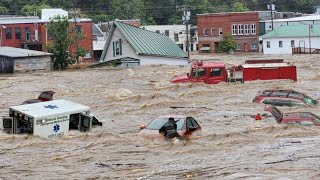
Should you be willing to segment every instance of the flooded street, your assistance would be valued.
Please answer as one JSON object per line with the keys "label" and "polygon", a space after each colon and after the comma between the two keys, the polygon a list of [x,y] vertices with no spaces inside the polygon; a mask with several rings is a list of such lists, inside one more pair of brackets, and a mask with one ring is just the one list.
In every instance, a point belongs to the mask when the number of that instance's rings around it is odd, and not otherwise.
{"label": "flooded street", "polygon": [[[92,113],[103,122],[103,126],[94,128],[88,134],[72,130],[67,136],[50,140],[24,134],[20,135],[11,135],[0,132],[0,179],[164,179],[178,179],[182,178],[199,179],[278,179],[282,178],[299,179],[318,179],[320,175],[320,127],[306,127],[295,125],[277,124],[273,116],[256,122],[250,115],[264,112],[264,105],[251,103],[258,91],[268,89],[290,89],[302,92],[316,99],[320,99],[320,55],[266,56],[256,54],[244,55],[205,55],[192,55],[192,59],[217,60],[222,61],[229,65],[239,65],[248,59],[267,58],[282,58],[287,62],[292,62],[297,66],[298,78],[297,82],[287,80],[259,81],[229,84],[223,83],[211,85],[201,83],[189,84],[170,84],[169,79],[187,71],[186,67],[159,65],[128,68],[106,67],[95,69],[73,70],[58,72],[34,72],[0,75],[0,116],[6,116],[10,106],[18,105],[27,99],[36,98],[42,90],[52,90],[56,92],[53,99],[64,99],[90,106]],[[186,115],[194,117],[202,127],[202,133],[185,143],[176,143],[144,140],[137,135],[140,125],[147,125],[150,120],[161,115]],[[280,107],[279,109],[287,112],[294,111],[310,111],[320,116],[319,106],[311,109],[292,107]],[[171,106],[188,107],[172,109]]]}

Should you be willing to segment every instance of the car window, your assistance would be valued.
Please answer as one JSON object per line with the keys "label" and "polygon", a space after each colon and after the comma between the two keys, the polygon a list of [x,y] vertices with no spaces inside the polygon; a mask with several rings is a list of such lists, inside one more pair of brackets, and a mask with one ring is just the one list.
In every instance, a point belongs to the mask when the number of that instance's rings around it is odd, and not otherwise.
{"label": "car window", "polygon": [[222,74],[222,68],[212,68],[210,71],[210,77],[219,76],[223,75]]}
{"label": "car window", "polygon": [[192,77],[195,78],[201,77],[206,75],[206,72],[204,68],[197,68],[193,70]]}
{"label": "car window", "polygon": [[[146,128],[146,129],[155,130],[159,130],[167,121],[168,123],[168,118],[157,118],[155,119],[149,123],[147,127]],[[183,129],[184,125],[184,119],[182,118],[180,119],[175,119],[177,126],[177,130],[179,130]]]}
{"label": "car window", "polygon": [[193,119],[193,118],[189,117],[187,119],[187,126],[190,128],[197,128],[198,126],[197,122]]}
{"label": "car window", "polygon": [[266,99],[261,102],[265,104],[269,104],[273,105],[274,103],[275,102],[271,99]]}
{"label": "car window", "polygon": [[279,106],[292,106],[292,105],[289,100],[275,99],[274,101],[274,105]]}
{"label": "car window", "polygon": [[294,106],[305,106],[303,107],[307,106],[301,102],[292,100],[290,100],[291,105]]}
{"label": "car window", "polygon": [[320,117],[319,117],[315,115],[314,116],[314,120],[318,123],[320,123]]}
{"label": "car window", "polygon": [[308,121],[301,121],[300,124],[304,126],[310,126],[314,125],[312,122]]}
{"label": "car window", "polygon": [[303,98],[303,101],[309,105],[312,106],[316,106],[318,102],[317,101],[312,99],[312,98],[306,96],[306,97]]}

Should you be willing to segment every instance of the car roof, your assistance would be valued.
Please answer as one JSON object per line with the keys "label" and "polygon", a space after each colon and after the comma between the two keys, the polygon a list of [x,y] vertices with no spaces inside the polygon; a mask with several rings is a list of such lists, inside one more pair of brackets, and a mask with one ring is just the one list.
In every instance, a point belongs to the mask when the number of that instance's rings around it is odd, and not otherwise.
{"label": "car roof", "polygon": [[296,91],[290,90],[265,90],[260,92],[256,95],[258,96],[267,97],[280,97],[287,98],[302,99],[307,96],[302,93]]}
{"label": "car roof", "polygon": [[188,116],[180,115],[162,115],[164,116],[160,116],[156,118],[168,118],[172,117],[176,119],[177,118],[182,119],[180,118],[185,118]]}

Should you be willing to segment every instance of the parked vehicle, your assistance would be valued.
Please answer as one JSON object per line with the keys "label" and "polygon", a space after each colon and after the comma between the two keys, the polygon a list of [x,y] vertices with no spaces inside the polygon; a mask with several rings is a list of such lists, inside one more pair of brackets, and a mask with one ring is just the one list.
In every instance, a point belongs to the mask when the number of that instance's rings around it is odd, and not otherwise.
{"label": "parked vehicle", "polygon": [[274,117],[278,123],[293,123],[308,126],[312,125],[319,126],[320,126],[320,116],[318,116],[310,112],[298,112],[286,113],[282,113],[279,109],[274,106],[270,105],[268,105],[265,107],[265,111],[267,111],[271,113]]}
{"label": "parked vehicle", "polygon": [[177,126],[177,130],[180,135],[181,136],[185,139],[189,139],[191,135],[192,135],[196,132],[200,131],[202,128],[194,118],[189,116],[161,116],[154,119],[146,126],[144,125],[140,126],[140,132],[137,134],[141,137],[145,139],[156,140],[165,140],[165,138],[161,133],[160,135],[159,130],[168,120],[168,118],[172,117],[175,119]]}
{"label": "parked vehicle", "polygon": [[257,93],[255,97],[252,102],[255,103],[261,103],[268,104],[276,106],[298,106],[309,107],[313,107],[319,104],[319,102],[308,96],[302,93],[296,91],[290,90],[265,90]]}
{"label": "parked vehicle", "polygon": [[[52,138],[64,135],[68,133],[70,129],[75,129],[81,131],[89,131],[93,125],[94,117],[97,122],[97,120],[90,112],[90,107],[80,104],[65,100],[56,100],[52,101],[42,102],[37,103],[21,105],[17,106],[13,106],[9,108],[9,117],[3,117],[3,125],[4,131],[10,134],[17,134],[26,133],[36,135],[45,138]],[[98,121],[98,125],[102,125],[102,123]]]}
{"label": "parked vehicle", "polygon": [[41,102],[49,101],[53,100],[53,94],[55,94],[55,92],[53,91],[43,91],[38,97],[37,99],[30,99],[23,102],[22,104],[29,104]]}
{"label": "parked vehicle", "polygon": [[292,80],[297,81],[296,66],[292,64],[283,62],[283,60],[249,60],[245,64],[237,66],[232,67],[227,69],[225,64],[222,62],[209,62],[197,61],[191,64],[191,68],[189,73],[174,77],[171,81],[173,83],[198,82],[203,82],[209,84],[216,84],[222,82],[233,82],[240,81],[243,83],[247,81],[262,80],[284,79],[288,79]]}

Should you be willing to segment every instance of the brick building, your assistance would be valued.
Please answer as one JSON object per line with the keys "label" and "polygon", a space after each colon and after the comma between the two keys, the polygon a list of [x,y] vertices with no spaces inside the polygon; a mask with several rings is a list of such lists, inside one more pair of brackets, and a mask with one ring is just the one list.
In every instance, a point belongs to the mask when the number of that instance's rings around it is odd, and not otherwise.
{"label": "brick building", "polygon": [[[5,46],[33,50],[42,51],[46,51],[45,47],[50,41],[50,37],[47,33],[47,24],[50,22],[47,20],[39,19],[39,17],[35,17],[6,17],[0,18],[0,47]],[[84,33],[84,38],[76,44],[80,46],[86,50],[87,52],[86,56],[82,59],[85,61],[89,61],[93,60],[93,46],[92,23],[92,19],[77,19],[77,22],[71,19],[70,22],[70,27],[80,30]],[[70,53],[74,52],[74,49],[69,49]]]}
{"label": "brick building", "polygon": [[216,52],[218,46],[224,35],[228,34],[232,35],[237,42],[238,46],[237,45],[236,51],[245,52],[254,52],[258,51],[259,41],[259,17],[258,12],[232,12],[228,13],[215,13],[201,14],[197,14],[198,40],[199,51],[203,51]]}

